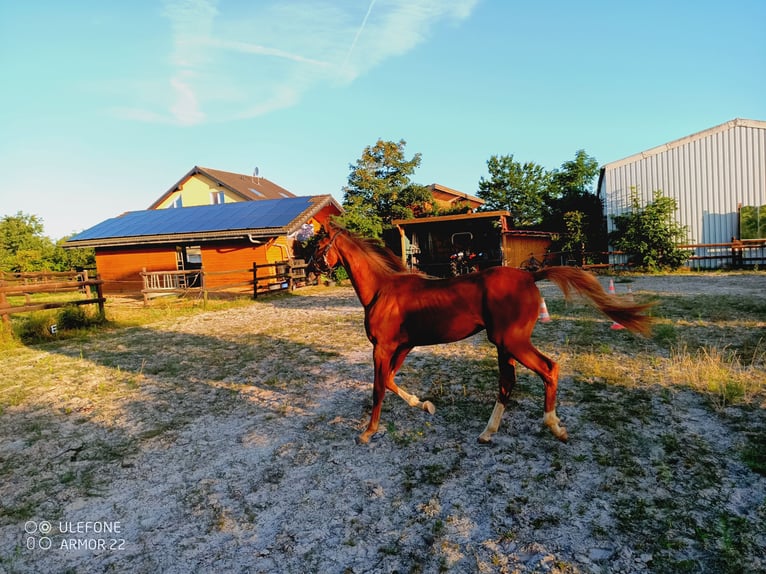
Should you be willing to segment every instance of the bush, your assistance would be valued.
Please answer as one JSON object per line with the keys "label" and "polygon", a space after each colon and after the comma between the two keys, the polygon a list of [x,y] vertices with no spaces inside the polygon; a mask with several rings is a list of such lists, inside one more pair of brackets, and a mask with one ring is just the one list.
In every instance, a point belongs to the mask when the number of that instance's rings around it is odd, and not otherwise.
{"label": "bush", "polygon": [[[20,319],[13,329],[15,338],[25,344],[35,344],[53,340],[58,338],[67,331],[75,331],[81,329],[86,329],[105,323],[105,317],[99,313],[92,314],[82,307],[74,305],[68,305],[54,313],[50,311],[43,311],[25,314]],[[52,330],[53,325],[57,327]]]}
{"label": "bush", "polygon": [[632,254],[634,264],[640,269],[651,271],[680,268],[688,259],[690,253],[676,246],[687,240],[688,229],[674,221],[673,214],[677,209],[677,203],[674,199],[663,196],[662,191],[654,191],[654,201],[642,207],[635,189],[633,189],[631,210],[625,214],[612,216],[617,229],[610,234],[610,242],[619,250]]}
{"label": "bush", "polygon": [[22,342],[28,344],[32,344],[51,340],[54,336],[51,332],[51,326],[57,323],[56,317],[48,312],[37,312],[24,315],[21,321],[16,325],[14,330],[17,338]]}
{"label": "bush", "polygon": [[62,329],[75,329],[84,328],[92,324],[92,321],[85,309],[84,310],[81,306],[69,305],[60,310],[58,314],[58,327]]}

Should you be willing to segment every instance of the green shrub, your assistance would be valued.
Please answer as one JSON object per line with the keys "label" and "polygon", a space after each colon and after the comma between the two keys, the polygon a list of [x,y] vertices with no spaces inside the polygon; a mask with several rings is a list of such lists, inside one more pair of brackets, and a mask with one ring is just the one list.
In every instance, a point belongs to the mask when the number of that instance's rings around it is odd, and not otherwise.
{"label": "green shrub", "polygon": [[92,321],[85,309],[83,307],[74,305],[68,305],[60,310],[58,314],[58,328],[63,329],[75,329],[84,328],[92,324]]}

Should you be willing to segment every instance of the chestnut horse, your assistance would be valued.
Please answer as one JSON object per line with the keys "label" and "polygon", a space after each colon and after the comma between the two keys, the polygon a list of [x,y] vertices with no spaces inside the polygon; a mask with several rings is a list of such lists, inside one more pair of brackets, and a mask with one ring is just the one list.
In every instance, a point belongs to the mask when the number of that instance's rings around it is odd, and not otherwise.
{"label": "chestnut horse", "polygon": [[559,440],[566,441],[569,436],[556,415],[556,398],[559,368],[557,364],[534,347],[530,338],[539,314],[541,296],[535,282],[546,278],[557,285],[567,298],[572,288],[587,298],[607,316],[633,332],[649,334],[651,318],[641,313],[651,305],[623,302],[608,294],[592,274],[573,267],[555,266],[532,272],[506,267],[492,267],[482,271],[447,279],[433,278],[408,270],[392,252],[340,228],[328,224],[329,234],[318,242],[315,257],[316,265],[325,272],[340,263],[345,268],[365,312],[366,333],[373,346],[374,376],[372,414],[367,428],[359,437],[359,442],[366,443],[377,432],[384,394],[388,388],[412,406],[434,413],[434,405],[406,392],[395,384],[394,376],[413,347],[458,341],[486,329],[488,338],[497,348],[499,372],[499,390],[494,408],[486,427],[479,437],[479,442],[487,443],[497,431],[516,379],[515,365],[517,361],[540,376],[545,384],[544,414],[543,422]]}

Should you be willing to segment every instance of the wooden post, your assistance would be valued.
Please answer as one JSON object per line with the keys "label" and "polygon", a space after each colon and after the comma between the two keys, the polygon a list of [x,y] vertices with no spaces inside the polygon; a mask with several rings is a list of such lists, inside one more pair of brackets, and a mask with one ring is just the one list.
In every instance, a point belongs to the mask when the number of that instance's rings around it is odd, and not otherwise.
{"label": "wooden post", "polygon": [[[6,296],[4,291],[0,290],[0,313],[2,312],[2,308],[7,305],[7,301]],[[7,313],[2,313],[3,324],[10,325],[10,315]],[[5,285],[5,281],[0,278],[0,288]]]}
{"label": "wooden post", "polygon": [[252,267],[253,275],[253,298],[256,299],[258,295],[258,285],[257,266],[257,262],[253,262],[253,269]]}
{"label": "wooden post", "polygon": [[87,282],[89,278],[87,269],[83,269],[81,277],[81,279],[85,284],[85,294],[86,298],[90,299],[91,297],[91,291],[90,286]]}
{"label": "wooden post", "polygon": [[202,292],[203,298],[203,308],[206,308],[208,300],[208,292],[206,287],[206,283],[204,267],[203,265],[200,269],[200,284]]}
{"label": "wooden post", "polygon": [[142,271],[141,274],[143,282],[143,287],[144,287],[142,291],[144,300],[144,305],[147,306],[148,304],[148,293],[147,291],[149,287],[148,284],[148,277],[146,274],[146,267],[142,267]]}
{"label": "wooden post", "polygon": [[98,301],[99,313],[102,318],[105,317],[105,308],[104,304],[105,300],[103,293],[103,284],[101,281],[100,274],[96,273],[96,279],[98,282],[96,285],[96,290]]}

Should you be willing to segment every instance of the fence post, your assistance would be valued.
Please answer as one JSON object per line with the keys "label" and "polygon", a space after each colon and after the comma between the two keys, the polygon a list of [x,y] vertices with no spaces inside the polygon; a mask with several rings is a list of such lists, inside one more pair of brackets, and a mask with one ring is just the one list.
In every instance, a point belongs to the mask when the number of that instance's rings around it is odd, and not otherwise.
{"label": "fence post", "polygon": [[85,292],[86,298],[91,298],[91,291],[90,286],[87,282],[89,278],[89,277],[87,269],[83,269],[81,277],[82,277],[82,280],[85,284]]}
{"label": "fence post", "polygon": [[96,279],[98,282],[96,285],[96,290],[98,302],[99,313],[101,317],[105,317],[105,312],[103,290],[103,285],[101,281],[100,274],[96,273]]}
{"label": "fence post", "polygon": [[143,282],[143,288],[142,292],[144,301],[144,305],[147,306],[148,304],[148,291],[149,287],[148,282],[148,277],[146,267],[142,267],[142,271],[141,274]]}
{"label": "fence post", "polygon": [[[1,289],[0,291],[0,313],[2,313],[2,319],[4,324],[9,325],[10,323],[10,314],[2,312],[2,308],[7,305],[7,301],[5,293]],[[0,288],[2,288],[5,284],[5,280],[0,278]]]}
{"label": "fence post", "polygon": [[203,308],[206,308],[208,300],[208,292],[206,287],[206,283],[204,265],[200,269],[200,285],[203,297]]}

